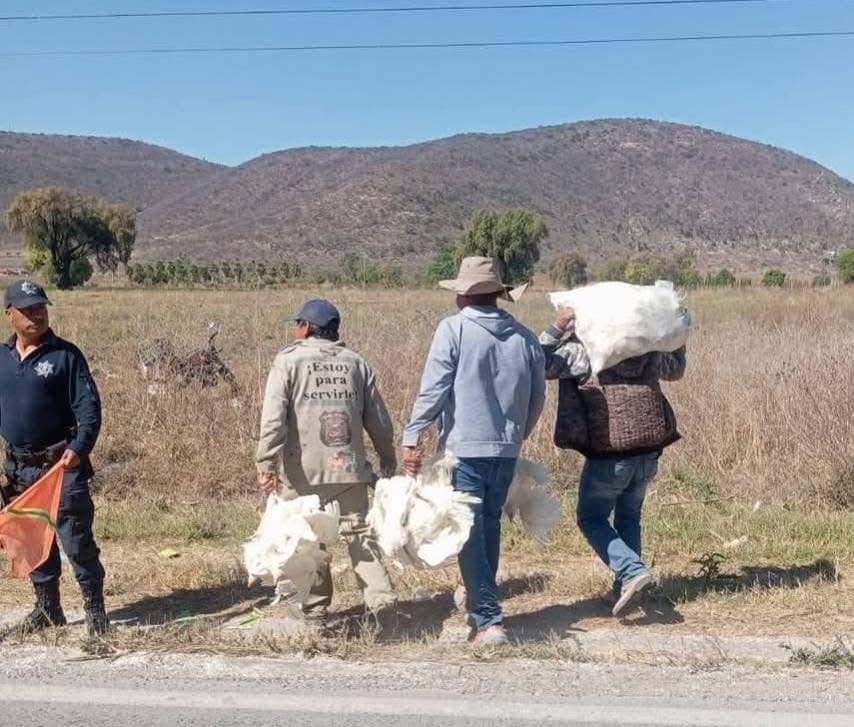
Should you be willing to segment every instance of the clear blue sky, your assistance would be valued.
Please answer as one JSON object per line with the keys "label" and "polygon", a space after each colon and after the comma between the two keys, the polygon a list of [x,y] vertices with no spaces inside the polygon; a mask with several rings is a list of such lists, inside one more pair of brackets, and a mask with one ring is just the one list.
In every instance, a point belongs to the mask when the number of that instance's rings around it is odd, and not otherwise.
{"label": "clear blue sky", "polygon": [[[604,117],[645,117],[695,124],[792,149],[854,180],[854,37],[834,39],[734,41],[636,46],[439,50],[348,51],[236,55],[61,57],[0,57],[0,129],[19,131],[121,136],[160,144],[215,161],[236,164],[268,151],[304,145],[397,145],[471,131],[500,131]],[[517,40],[854,29],[853,0],[790,0],[752,5],[506,11],[367,16],[327,16],[71,21],[0,23],[0,52],[71,49],[490,40]],[[382,6],[409,4],[440,5],[444,0],[150,0],[75,0],[31,2],[8,0],[0,4],[0,14],[150,10]]]}

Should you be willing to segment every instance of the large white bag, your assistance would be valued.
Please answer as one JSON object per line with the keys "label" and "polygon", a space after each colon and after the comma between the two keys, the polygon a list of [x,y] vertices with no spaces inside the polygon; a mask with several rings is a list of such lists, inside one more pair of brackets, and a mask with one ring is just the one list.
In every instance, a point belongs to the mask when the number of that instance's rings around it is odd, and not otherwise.
{"label": "large white bag", "polygon": [[654,286],[642,286],[619,282],[602,282],[568,291],[551,292],[548,297],[554,307],[569,306],[576,311],[576,335],[584,345],[589,357],[592,371],[594,375],[627,359],[654,351],[673,352],[685,344],[692,326],[691,317],[671,283],[667,281],[658,281]]}

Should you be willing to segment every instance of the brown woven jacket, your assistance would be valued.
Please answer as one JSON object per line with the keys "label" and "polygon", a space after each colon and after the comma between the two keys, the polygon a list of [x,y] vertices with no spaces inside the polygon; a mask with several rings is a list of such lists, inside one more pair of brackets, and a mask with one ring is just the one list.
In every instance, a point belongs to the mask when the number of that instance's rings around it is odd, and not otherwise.
{"label": "brown woven jacket", "polygon": [[684,348],[672,354],[652,353],[627,360],[580,384],[573,378],[560,378],[558,410],[554,438],[555,446],[576,450],[590,458],[620,455],[630,456],[659,451],[680,439],[674,413],[660,386],[660,379],[674,380],[682,377],[685,363]]}

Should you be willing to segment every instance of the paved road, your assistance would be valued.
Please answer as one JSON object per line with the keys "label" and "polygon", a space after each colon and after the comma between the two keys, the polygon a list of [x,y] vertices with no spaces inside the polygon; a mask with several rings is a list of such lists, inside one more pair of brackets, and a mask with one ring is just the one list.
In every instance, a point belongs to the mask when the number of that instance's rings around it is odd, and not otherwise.
{"label": "paved road", "polygon": [[656,726],[703,727],[854,727],[854,680],[849,672],[820,672],[774,667],[766,670],[753,667],[695,668],[510,659],[476,662],[467,656],[430,661],[407,660],[355,662],[322,657],[234,658],[224,655],[126,654],[110,659],[92,659],[73,649],[27,645],[0,649],[0,727],[134,727],[286,725],[296,727],[387,727],[433,725],[441,727],[486,727],[490,725]]}
{"label": "paved road", "polygon": [[723,698],[720,704],[691,704],[671,699],[624,702],[539,699],[466,698],[440,695],[366,694],[342,693],[292,694],[256,690],[222,691],[214,684],[185,684],[183,689],[154,690],[67,684],[29,685],[0,682],[0,711],[4,727],[55,725],[60,714],[63,727],[98,727],[110,725],[159,726],[233,725],[239,727],[287,723],[307,727],[354,725],[361,727],[392,727],[438,725],[442,727],[485,727],[496,724],[545,724],[602,727],[614,725],[636,726],[647,725],[754,727],[761,724],[779,727],[852,727],[854,715],[831,713],[814,704],[769,708],[768,704],[731,705]]}

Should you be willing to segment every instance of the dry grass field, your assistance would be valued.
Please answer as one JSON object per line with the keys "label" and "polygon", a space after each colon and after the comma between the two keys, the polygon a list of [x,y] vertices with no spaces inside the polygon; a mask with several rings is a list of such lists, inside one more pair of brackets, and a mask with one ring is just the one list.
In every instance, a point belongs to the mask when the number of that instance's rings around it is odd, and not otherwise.
{"label": "dry grass field", "polygon": [[[660,626],[687,632],[827,636],[854,631],[854,327],[854,288],[812,291],[700,291],[687,297],[696,321],[685,380],[667,386],[685,438],[665,453],[661,474],[650,491],[646,511],[647,552],[662,580],[661,606],[615,625],[595,596],[607,583],[607,576],[577,532],[572,514],[579,458],[552,448],[553,388],[545,417],[524,455],[549,465],[565,501],[566,518],[552,545],[540,549],[511,525],[505,532],[505,595],[510,627],[543,640],[572,628]],[[319,291],[157,291],[93,289],[54,295],[54,328],[86,351],[103,395],[106,423],[96,452],[98,529],[109,573],[108,598],[116,616],[160,623],[182,613],[205,614],[248,607],[266,594],[244,588],[238,544],[253,531],[262,502],[254,486],[253,455],[260,401],[269,363],[290,335],[282,318]],[[407,421],[434,326],[454,308],[450,294],[426,291],[323,290],[342,310],[344,339],[373,363],[398,429]],[[135,361],[139,342],[165,335],[187,350],[204,344],[209,320],[220,323],[219,346],[243,388],[236,400],[227,387],[148,395]],[[424,588],[433,598],[409,603],[417,641],[433,643],[443,620],[453,617],[452,591],[457,574],[451,569],[431,573],[395,572],[403,599]],[[533,291],[513,312],[537,331],[551,316],[542,292]],[[349,609],[359,601],[352,579],[339,556],[337,608]],[[0,609],[26,602],[28,584],[0,578]],[[168,546],[181,555],[165,561],[157,553]],[[66,585],[70,603],[77,603],[76,588]],[[168,635],[189,646],[193,637]]]}

